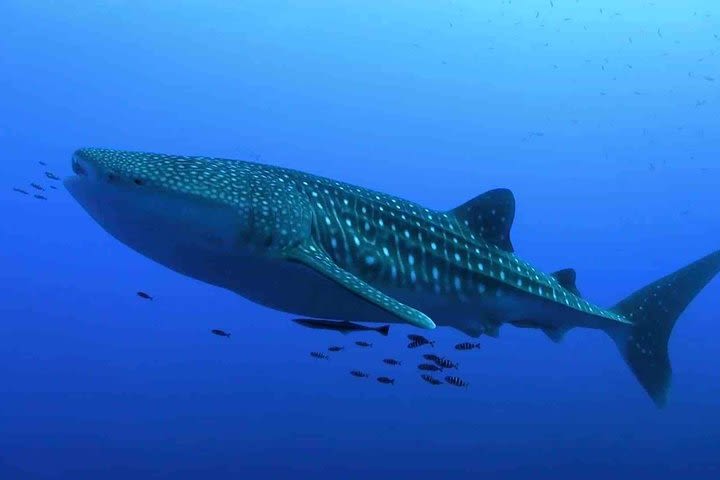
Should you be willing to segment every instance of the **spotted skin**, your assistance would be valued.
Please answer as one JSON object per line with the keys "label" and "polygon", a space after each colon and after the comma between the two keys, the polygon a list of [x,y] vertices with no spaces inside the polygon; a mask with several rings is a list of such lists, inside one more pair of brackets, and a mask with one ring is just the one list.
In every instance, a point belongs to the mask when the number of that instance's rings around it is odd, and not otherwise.
{"label": "spotted skin", "polygon": [[514,254],[485,241],[450,213],[434,211],[414,203],[384,194],[326,179],[299,174],[300,185],[304,193],[310,196],[313,213],[313,230],[317,236],[317,240],[336,264],[369,282],[392,289],[407,289],[428,294],[448,297],[457,302],[470,302],[478,298],[501,295],[510,290],[559,304],[582,313],[602,317],[611,321],[626,322],[622,316],[594,305],[564,288],[553,276],[544,274]]}
{"label": "spotted skin", "polygon": [[641,290],[609,310],[586,301],[574,285],[575,274],[570,268],[548,275],[516,256],[509,238],[515,203],[510,190],[492,190],[449,211],[434,210],[387,194],[294,170],[242,161],[87,148],[73,154],[74,177],[65,180],[65,186],[96,221],[120,241],[175,271],[231,290],[265,306],[303,316],[354,321],[406,322],[419,327],[450,326],[474,337],[484,333],[496,337],[502,323],[541,329],[556,342],[572,327],[601,328],[613,338],[632,371],[657,404],[663,404],[670,377],[667,342],[676,319],[691,300],[720,270],[720,252],[715,252]]}

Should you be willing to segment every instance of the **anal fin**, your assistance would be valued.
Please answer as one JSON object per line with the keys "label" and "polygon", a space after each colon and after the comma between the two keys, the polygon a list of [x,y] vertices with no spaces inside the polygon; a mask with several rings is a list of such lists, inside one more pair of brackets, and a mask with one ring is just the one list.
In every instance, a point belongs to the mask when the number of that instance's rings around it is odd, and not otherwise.
{"label": "anal fin", "polygon": [[558,343],[562,341],[565,334],[571,329],[566,327],[546,327],[541,330],[554,342]]}
{"label": "anal fin", "polygon": [[488,336],[494,338],[498,338],[500,334],[500,328],[501,324],[493,322],[494,323],[485,323],[484,327],[484,331],[483,333]]}

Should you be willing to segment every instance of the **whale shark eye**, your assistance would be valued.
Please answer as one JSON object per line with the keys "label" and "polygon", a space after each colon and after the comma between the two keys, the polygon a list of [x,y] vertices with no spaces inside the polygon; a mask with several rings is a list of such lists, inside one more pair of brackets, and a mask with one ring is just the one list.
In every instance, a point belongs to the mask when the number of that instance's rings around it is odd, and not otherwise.
{"label": "whale shark eye", "polygon": [[144,182],[140,179],[137,178],[132,181],[137,185],[139,185],[139,186],[144,184]]}

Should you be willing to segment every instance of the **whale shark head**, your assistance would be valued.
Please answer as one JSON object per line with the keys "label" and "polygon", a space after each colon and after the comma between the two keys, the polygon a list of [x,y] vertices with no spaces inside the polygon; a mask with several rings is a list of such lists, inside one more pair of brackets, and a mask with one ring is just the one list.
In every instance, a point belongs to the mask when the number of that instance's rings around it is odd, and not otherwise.
{"label": "whale shark head", "polygon": [[64,186],[97,223],[118,240],[142,254],[183,273],[192,274],[184,265],[200,258],[220,259],[228,255],[236,255],[246,249],[271,246],[276,237],[278,209],[284,205],[281,197],[269,205],[267,192],[278,192],[274,185],[275,177],[260,165],[240,161],[199,157],[188,157],[92,148],[83,148],[73,153],[72,161],[73,176],[65,180]]}

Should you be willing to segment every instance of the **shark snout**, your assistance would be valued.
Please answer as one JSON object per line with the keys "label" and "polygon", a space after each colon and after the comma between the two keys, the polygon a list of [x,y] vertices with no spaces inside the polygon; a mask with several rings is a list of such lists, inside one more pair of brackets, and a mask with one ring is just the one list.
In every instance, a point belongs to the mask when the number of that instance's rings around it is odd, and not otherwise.
{"label": "shark snout", "polygon": [[79,155],[80,149],[72,154],[71,164],[72,170],[74,174],[64,179],[63,184],[68,191],[76,200],[82,204],[82,195],[80,195],[83,185],[85,185],[89,176],[89,167],[84,159],[82,159],[80,153]]}
{"label": "shark snout", "polygon": [[91,156],[83,149],[79,149],[72,154],[71,163],[72,170],[74,174],[65,179],[63,183],[65,187],[78,203],[85,207],[90,203],[95,194],[93,193],[102,182],[98,183],[97,180],[101,179],[99,166],[94,162]]}
{"label": "shark snout", "polygon": [[72,169],[75,174],[81,176],[88,176],[88,170],[84,164],[77,152],[72,155]]}
{"label": "shark snout", "polygon": [[99,179],[101,169],[96,160],[88,149],[78,149],[73,153],[71,161],[72,169],[75,174],[80,177],[86,177],[92,179]]}

